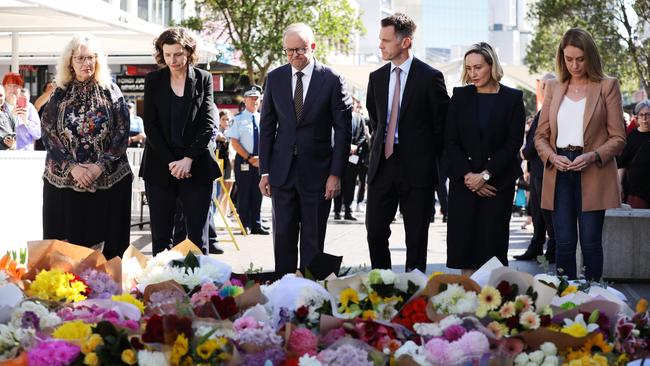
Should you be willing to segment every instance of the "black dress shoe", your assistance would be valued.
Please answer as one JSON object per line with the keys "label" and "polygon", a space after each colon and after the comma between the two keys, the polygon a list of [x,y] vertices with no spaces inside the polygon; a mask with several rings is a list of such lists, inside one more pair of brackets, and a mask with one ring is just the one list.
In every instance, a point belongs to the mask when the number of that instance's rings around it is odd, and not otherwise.
{"label": "black dress shoe", "polygon": [[340,213],[334,213],[334,220],[341,220],[341,216]]}
{"label": "black dress shoe", "polygon": [[537,252],[529,251],[527,250],[524,254],[520,255],[514,256],[515,260],[527,261],[536,260],[537,256],[542,255],[542,253],[541,252]]}
{"label": "black dress shoe", "polygon": [[270,227],[265,225],[264,225],[259,226],[263,229],[268,231],[269,229],[270,231]]}
{"label": "black dress shoe", "polygon": [[445,223],[447,223],[448,219],[448,218],[447,214],[444,214],[442,218],[442,222]]}
{"label": "black dress shoe", "polygon": [[356,221],[358,221],[357,218],[356,218],[350,213],[346,213],[344,217],[345,220]]}
{"label": "black dress shoe", "polygon": [[271,234],[266,230],[261,227],[255,227],[257,228],[253,228],[250,230],[250,234],[257,235],[267,235]]}
{"label": "black dress shoe", "polygon": [[224,253],[223,249],[222,249],[215,244],[211,244],[210,246],[209,244],[209,253],[212,254],[222,254]]}

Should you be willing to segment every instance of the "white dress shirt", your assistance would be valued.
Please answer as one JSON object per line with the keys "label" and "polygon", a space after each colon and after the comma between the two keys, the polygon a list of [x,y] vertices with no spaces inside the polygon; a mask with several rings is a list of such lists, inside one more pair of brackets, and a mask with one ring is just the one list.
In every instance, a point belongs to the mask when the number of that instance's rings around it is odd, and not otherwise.
{"label": "white dress shirt", "polygon": [[557,117],[558,133],[556,143],[557,148],[565,148],[569,145],[576,146],[583,146],[584,133],[583,132],[583,123],[586,100],[586,97],[578,101],[573,101],[565,95],[559,107]]}
{"label": "white dress shirt", "polygon": [[305,101],[309,85],[314,68],[314,58],[312,57],[310,61],[303,70],[298,70],[292,66],[292,81],[291,83],[292,87],[291,94],[293,99],[295,91],[297,80],[296,72],[302,71],[304,75],[302,76],[303,90],[303,103]]}
{"label": "white dress shirt", "polygon": [[[401,68],[400,69],[400,97],[399,104],[401,110],[401,105],[403,98],[406,83],[409,71],[414,57],[411,52],[408,59],[400,65],[396,65],[391,61],[390,76],[388,90],[388,97],[386,121],[386,126],[388,127],[391,111],[392,103],[394,92],[396,80],[396,74],[393,70],[397,67]],[[398,142],[398,129],[396,125],[394,143],[397,144]],[[399,124],[399,117],[398,122]]]}

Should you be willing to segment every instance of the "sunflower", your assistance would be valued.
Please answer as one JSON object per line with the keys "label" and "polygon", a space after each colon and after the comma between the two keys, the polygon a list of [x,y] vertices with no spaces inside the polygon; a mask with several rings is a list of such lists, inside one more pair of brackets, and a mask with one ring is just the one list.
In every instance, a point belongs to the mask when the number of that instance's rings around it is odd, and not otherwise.
{"label": "sunflower", "polygon": [[502,298],[500,292],[496,288],[489,286],[485,286],[481,291],[478,298],[480,306],[488,310],[493,310],[497,308],[501,305]]}
{"label": "sunflower", "polygon": [[604,338],[603,333],[598,332],[587,339],[585,343],[582,348],[587,352],[592,354],[601,353],[606,354],[611,352],[613,348],[610,344],[606,342]]}
{"label": "sunflower", "polygon": [[349,303],[359,304],[359,297],[358,292],[351,288],[347,288],[340,292],[340,302],[344,307],[348,307]]}

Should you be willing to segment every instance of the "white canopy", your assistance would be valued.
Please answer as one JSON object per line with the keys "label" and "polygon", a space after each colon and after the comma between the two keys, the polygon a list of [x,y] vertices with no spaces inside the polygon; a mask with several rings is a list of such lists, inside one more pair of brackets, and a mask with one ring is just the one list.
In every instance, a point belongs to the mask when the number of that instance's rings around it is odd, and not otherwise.
{"label": "white canopy", "polygon": [[[99,39],[103,49],[109,55],[108,64],[155,64],[152,56],[154,38],[162,32],[164,28],[131,15],[103,1],[93,0],[0,0],[0,64],[11,64],[12,50],[17,51],[20,64],[54,64],[66,44],[74,33],[85,32],[91,33]],[[204,44],[199,39],[200,58],[202,63],[208,61],[216,52],[216,48]]]}

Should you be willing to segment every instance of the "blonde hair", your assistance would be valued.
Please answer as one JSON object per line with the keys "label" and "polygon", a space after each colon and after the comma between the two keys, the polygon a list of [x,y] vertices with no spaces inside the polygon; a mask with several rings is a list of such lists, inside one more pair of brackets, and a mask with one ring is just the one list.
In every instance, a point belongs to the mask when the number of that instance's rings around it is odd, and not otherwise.
{"label": "blonde hair", "polygon": [[565,33],[558,47],[556,58],[556,69],[560,82],[564,82],[570,79],[571,75],[568,70],[564,58],[564,49],[568,46],[576,47],[584,52],[584,58],[586,66],[585,71],[588,78],[592,81],[598,82],[604,79],[605,76],[603,72],[601,59],[596,45],[591,35],[585,30],[578,28],[572,28]]}
{"label": "blonde hair", "polygon": [[104,88],[108,88],[111,83],[110,70],[107,63],[107,59],[96,38],[89,34],[76,34],[70,41],[64,49],[57,64],[55,81],[57,86],[65,90],[70,82],[75,79],[74,70],[72,67],[72,59],[73,53],[79,49],[82,45],[87,47],[90,51],[96,54],[95,69],[93,76],[98,85]]}
{"label": "blonde hair", "polygon": [[471,46],[466,52],[463,57],[463,66],[461,76],[461,80],[463,84],[471,84],[471,79],[466,68],[466,59],[469,54],[477,54],[482,55],[487,64],[491,66],[491,78],[498,82],[501,80],[504,74],[503,69],[499,61],[497,54],[489,44],[485,42],[481,42]]}

